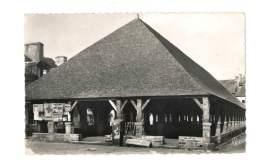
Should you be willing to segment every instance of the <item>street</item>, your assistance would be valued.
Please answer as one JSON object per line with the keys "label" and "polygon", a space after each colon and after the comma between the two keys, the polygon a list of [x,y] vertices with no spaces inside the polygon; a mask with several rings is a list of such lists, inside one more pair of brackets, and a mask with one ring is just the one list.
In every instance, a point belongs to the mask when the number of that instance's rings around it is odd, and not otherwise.
{"label": "street", "polygon": [[26,143],[26,154],[53,154],[57,155],[70,154],[165,154],[186,153],[237,153],[244,152],[245,150],[245,143],[231,143],[226,145],[219,150],[218,151],[208,152],[196,150],[183,150],[179,149],[161,148],[156,148],[134,147],[124,147],[108,145],[81,144],[65,143],[47,142],[31,141],[27,140]]}

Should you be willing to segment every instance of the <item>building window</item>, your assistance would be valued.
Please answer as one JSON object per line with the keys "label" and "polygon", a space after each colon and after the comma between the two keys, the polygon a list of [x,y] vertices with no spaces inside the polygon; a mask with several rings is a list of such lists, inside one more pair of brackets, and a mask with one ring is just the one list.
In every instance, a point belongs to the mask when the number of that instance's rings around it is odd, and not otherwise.
{"label": "building window", "polygon": [[87,111],[87,118],[86,116],[87,123],[89,126],[93,126],[94,124],[94,114],[92,110],[93,109],[87,108],[86,113]]}

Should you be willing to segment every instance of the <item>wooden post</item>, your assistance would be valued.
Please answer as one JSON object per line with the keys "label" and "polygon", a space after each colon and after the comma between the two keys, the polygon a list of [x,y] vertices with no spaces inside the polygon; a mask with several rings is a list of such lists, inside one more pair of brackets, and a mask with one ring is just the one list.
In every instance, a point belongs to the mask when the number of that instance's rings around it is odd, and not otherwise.
{"label": "wooden post", "polygon": [[216,130],[217,142],[218,143],[222,142],[221,141],[221,120],[220,115],[218,118]]}
{"label": "wooden post", "polygon": [[202,99],[202,103],[197,99],[196,98],[192,100],[200,107],[203,112],[202,121],[202,135],[203,139],[202,140],[204,144],[208,144],[210,143],[211,135],[211,123],[209,117],[210,119],[210,103],[208,97],[203,97]]}
{"label": "wooden post", "polygon": [[210,143],[211,133],[210,135],[211,127],[211,123],[209,121],[209,116],[210,112],[209,111],[210,107],[210,103],[208,97],[204,97],[202,98],[203,104],[202,102],[203,116],[203,124],[202,122],[203,128],[203,143],[207,143],[206,144]]}
{"label": "wooden post", "polygon": [[228,124],[227,119],[227,115],[225,113],[224,117],[225,115],[224,120],[223,129],[223,133],[226,133],[228,130]]}
{"label": "wooden post", "polygon": [[127,102],[127,100],[125,100],[122,104],[122,101],[120,100],[116,100],[115,102],[112,100],[108,100],[108,101],[114,109],[116,112],[116,116],[115,121],[112,125],[112,140],[113,144],[117,144],[121,146],[123,143],[123,138],[124,132],[123,134],[123,129],[122,125],[125,125],[122,122],[123,117],[122,116],[122,111],[125,106]]}
{"label": "wooden post", "polygon": [[142,99],[137,99],[136,102],[134,100],[130,100],[131,102],[131,103],[136,110],[137,112],[137,122],[135,123],[136,129],[136,136],[141,137],[143,134],[144,136],[144,116],[143,111],[150,101],[150,99],[149,99],[144,102],[143,103]]}
{"label": "wooden post", "polygon": [[117,100],[114,102],[113,100],[109,100],[109,102],[116,112],[116,118],[114,119],[123,119],[122,115],[122,111],[128,101],[126,99],[122,104],[122,101],[121,100]]}

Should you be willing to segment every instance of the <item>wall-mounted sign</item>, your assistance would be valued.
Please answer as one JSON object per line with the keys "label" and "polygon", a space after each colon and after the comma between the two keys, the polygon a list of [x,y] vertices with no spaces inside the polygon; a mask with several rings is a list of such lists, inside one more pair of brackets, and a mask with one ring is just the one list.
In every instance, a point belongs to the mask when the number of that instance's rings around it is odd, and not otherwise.
{"label": "wall-mounted sign", "polygon": [[64,110],[64,104],[62,103],[52,103],[51,106],[53,113],[53,121],[57,121],[55,122],[59,121],[62,121],[62,118]]}
{"label": "wall-mounted sign", "polygon": [[180,148],[197,148],[202,146],[202,137],[197,137],[183,136],[179,136],[178,143]]}
{"label": "wall-mounted sign", "polygon": [[43,104],[33,104],[33,110],[34,116],[34,120],[43,120],[44,118],[44,109]]}
{"label": "wall-mounted sign", "polygon": [[44,106],[44,119],[47,120],[52,120],[53,110],[52,112],[51,104],[49,103],[45,103]]}
{"label": "wall-mounted sign", "polygon": [[64,104],[62,103],[53,103],[52,102],[51,107],[53,111],[53,114],[58,114],[63,113],[64,109]]}
{"label": "wall-mounted sign", "polygon": [[71,105],[69,104],[64,104],[64,111],[66,112],[70,112],[71,110]]}
{"label": "wall-mounted sign", "polygon": [[57,121],[55,122],[62,121],[70,121],[70,116],[71,106],[70,104],[62,103],[46,103],[42,104],[33,104],[34,120],[40,120]]}

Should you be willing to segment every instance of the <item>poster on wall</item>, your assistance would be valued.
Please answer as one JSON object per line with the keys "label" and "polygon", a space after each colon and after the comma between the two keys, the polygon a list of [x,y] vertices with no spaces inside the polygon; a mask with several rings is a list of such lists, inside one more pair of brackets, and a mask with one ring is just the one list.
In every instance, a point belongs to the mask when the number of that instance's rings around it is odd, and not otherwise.
{"label": "poster on wall", "polygon": [[43,120],[44,118],[44,109],[43,104],[33,104],[33,108],[34,120]]}
{"label": "poster on wall", "polygon": [[64,108],[64,104],[62,103],[52,103],[51,106],[53,114],[53,121],[61,121],[63,120],[62,116],[63,117]]}
{"label": "poster on wall", "polygon": [[51,104],[49,103],[45,103],[44,106],[44,119],[47,120],[52,120],[52,116],[53,112],[52,111]]}
{"label": "poster on wall", "polygon": [[64,104],[64,112],[70,112],[71,110],[71,105],[69,104]]}

